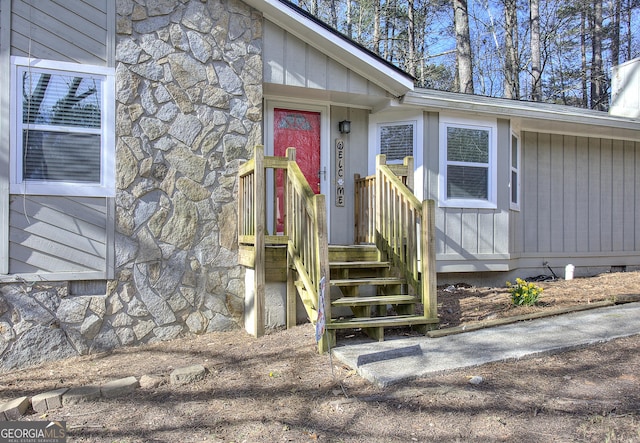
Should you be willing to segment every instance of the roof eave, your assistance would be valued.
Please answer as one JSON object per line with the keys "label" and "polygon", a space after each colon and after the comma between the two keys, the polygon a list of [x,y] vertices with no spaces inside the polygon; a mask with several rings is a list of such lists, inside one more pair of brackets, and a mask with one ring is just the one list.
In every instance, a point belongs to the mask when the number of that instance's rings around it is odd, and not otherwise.
{"label": "roof eave", "polygon": [[243,0],[249,5],[262,12],[264,17],[292,34],[307,44],[322,52],[336,61],[382,88],[386,90],[395,97],[400,97],[414,89],[413,78],[392,67],[373,56],[337,33],[330,32],[292,7],[286,6],[281,0]]}
{"label": "roof eave", "polygon": [[623,117],[612,116],[604,112],[575,108],[568,106],[534,102],[528,102],[481,96],[431,90],[419,90],[407,93],[402,99],[402,104],[433,109],[466,112],[475,112],[501,116],[518,117],[524,120],[545,120],[583,125],[595,125],[640,131],[640,121]]}

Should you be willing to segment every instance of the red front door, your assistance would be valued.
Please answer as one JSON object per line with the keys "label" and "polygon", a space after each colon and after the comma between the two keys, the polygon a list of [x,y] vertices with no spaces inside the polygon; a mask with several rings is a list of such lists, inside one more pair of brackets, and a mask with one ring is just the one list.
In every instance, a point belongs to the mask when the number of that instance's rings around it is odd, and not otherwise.
{"label": "red front door", "polygon": [[[314,193],[320,193],[320,112],[301,111],[275,108],[274,113],[274,156],[285,156],[287,148],[291,147],[296,148],[296,161]],[[284,197],[283,176],[280,172],[276,178],[277,196],[277,232],[284,232]]]}

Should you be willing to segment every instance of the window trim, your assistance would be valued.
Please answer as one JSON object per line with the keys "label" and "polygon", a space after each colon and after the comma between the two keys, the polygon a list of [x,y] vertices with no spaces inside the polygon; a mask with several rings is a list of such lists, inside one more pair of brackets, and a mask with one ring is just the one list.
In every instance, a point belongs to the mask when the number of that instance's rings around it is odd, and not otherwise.
{"label": "window trim", "polygon": [[[443,207],[460,208],[489,209],[497,209],[497,203],[497,120],[480,120],[445,116],[440,118],[439,129],[439,150],[440,160],[439,189],[439,206]],[[455,198],[447,198],[447,173],[449,162],[447,156],[447,129],[450,127],[480,130],[485,130],[489,132],[489,149],[487,191],[487,199]],[[457,164],[461,162],[454,162]]]}
{"label": "window trim", "polygon": [[[520,205],[522,192],[521,187],[521,161],[522,157],[521,140],[519,135],[515,131],[511,131],[510,145],[509,153],[510,151],[510,160],[509,189],[510,209],[516,211],[520,211]],[[516,194],[517,201],[513,202],[512,182],[512,178],[514,171],[516,175],[517,196]],[[517,160],[515,168],[513,165],[513,146],[512,144],[514,139],[517,140],[517,146],[516,150]]]}
{"label": "window trim", "polygon": [[[10,156],[10,193],[28,195],[55,195],[72,196],[111,197],[115,196],[115,75],[114,68],[98,66],[12,56],[11,61],[11,74],[10,87],[11,91]],[[31,69],[39,69],[66,74],[71,73],[102,77],[101,118],[101,124],[100,183],[48,181],[23,181],[22,176],[22,119],[21,115],[22,102],[19,72],[22,68]]]}

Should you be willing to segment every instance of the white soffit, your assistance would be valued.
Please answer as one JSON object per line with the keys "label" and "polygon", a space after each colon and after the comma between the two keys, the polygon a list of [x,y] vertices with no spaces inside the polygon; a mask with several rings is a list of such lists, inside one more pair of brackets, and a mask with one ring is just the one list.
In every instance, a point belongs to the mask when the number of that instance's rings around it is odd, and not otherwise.
{"label": "white soffit", "polygon": [[289,7],[278,0],[243,0],[249,5],[262,12],[265,18],[289,32],[307,44],[313,47],[397,97],[401,96],[414,89],[413,79],[408,75],[404,75],[381,60],[351,42],[347,38],[330,31],[307,17],[295,9]]}

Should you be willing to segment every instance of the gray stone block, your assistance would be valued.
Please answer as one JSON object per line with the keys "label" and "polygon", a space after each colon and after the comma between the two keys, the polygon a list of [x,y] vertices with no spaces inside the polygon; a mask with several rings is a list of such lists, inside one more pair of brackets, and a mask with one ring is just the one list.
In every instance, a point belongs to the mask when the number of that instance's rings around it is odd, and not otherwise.
{"label": "gray stone block", "polygon": [[175,369],[170,375],[170,383],[174,385],[182,385],[187,384],[203,379],[206,374],[206,369],[201,365],[192,365],[192,366],[180,368]]}
{"label": "gray stone block", "polygon": [[104,398],[112,398],[133,392],[137,389],[139,385],[138,380],[133,376],[123,378],[111,381],[104,384],[101,388],[101,393]]}
{"label": "gray stone block", "polygon": [[62,399],[62,403],[64,406],[73,405],[84,403],[96,400],[101,397],[101,392],[99,386],[86,386],[71,388],[63,395]]}
{"label": "gray stone block", "polygon": [[26,397],[20,397],[10,401],[0,406],[0,420],[5,421],[17,420],[18,419],[25,414],[31,403],[29,398],[25,396]]}
{"label": "gray stone block", "polygon": [[62,397],[64,393],[69,389],[66,388],[62,388],[60,389],[43,393],[37,395],[32,398],[32,405],[33,409],[37,412],[45,412],[52,409],[56,409],[62,407]]}

